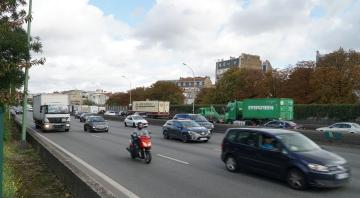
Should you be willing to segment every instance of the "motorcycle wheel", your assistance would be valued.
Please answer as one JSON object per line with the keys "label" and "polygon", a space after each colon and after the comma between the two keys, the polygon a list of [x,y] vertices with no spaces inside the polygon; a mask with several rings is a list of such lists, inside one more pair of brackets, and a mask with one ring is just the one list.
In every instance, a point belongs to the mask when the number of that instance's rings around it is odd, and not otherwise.
{"label": "motorcycle wheel", "polygon": [[149,151],[145,151],[144,156],[145,163],[148,164],[150,163],[152,159],[151,152]]}
{"label": "motorcycle wheel", "polygon": [[135,159],[136,157],[135,149],[131,148],[129,149],[130,151],[130,155],[132,159]]}

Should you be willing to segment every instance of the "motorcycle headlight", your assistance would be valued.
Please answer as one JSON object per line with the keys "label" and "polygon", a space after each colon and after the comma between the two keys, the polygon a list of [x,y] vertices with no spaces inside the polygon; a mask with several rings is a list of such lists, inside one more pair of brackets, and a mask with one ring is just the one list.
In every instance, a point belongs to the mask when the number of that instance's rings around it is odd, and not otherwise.
{"label": "motorcycle headlight", "polygon": [[308,167],[312,170],[322,172],[327,172],[329,171],[328,167],[322,165],[310,163],[309,165],[308,163]]}

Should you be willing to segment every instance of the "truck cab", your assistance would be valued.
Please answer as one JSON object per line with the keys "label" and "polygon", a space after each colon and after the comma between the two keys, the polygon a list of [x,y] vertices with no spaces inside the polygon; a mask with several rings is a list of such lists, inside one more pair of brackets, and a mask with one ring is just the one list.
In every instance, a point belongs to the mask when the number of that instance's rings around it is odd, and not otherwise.
{"label": "truck cab", "polygon": [[68,99],[68,95],[58,94],[43,94],[34,96],[33,101],[34,105],[33,116],[36,128],[41,129],[44,131],[56,130],[57,131],[61,130],[62,131],[69,131],[70,127],[70,116]]}

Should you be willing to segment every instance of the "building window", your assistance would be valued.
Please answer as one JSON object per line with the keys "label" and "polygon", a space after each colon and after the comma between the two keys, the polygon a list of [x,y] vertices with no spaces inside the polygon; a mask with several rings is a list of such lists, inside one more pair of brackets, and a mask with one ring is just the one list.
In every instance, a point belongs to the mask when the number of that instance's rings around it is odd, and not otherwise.
{"label": "building window", "polygon": [[195,83],[197,84],[195,85],[200,86],[200,82],[199,81]]}

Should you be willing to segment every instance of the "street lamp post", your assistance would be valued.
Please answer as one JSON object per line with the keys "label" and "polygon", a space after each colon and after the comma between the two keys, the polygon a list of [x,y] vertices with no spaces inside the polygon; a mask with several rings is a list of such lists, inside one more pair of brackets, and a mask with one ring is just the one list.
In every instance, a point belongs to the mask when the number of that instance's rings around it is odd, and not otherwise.
{"label": "street lamp post", "polygon": [[186,64],[184,62],[183,65],[189,68],[190,68],[191,72],[192,70],[193,78],[193,105],[192,112],[194,115],[195,111],[195,74],[192,68]]}
{"label": "street lamp post", "polygon": [[[24,146],[26,145],[26,136],[27,118],[27,109],[28,85],[28,72],[30,65],[30,60],[28,60],[26,61],[25,72],[24,88],[23,99],[23,107],[22,124],[22,128],[21,145]],[[27,28],[27,39],[29,50],[29,54],[30,52],[30,33],[31,29],[32,11],[32,0],[29,0],[29,10],[27,20],[28,25]]]}
{"label": "street lamp post", "polygon": [[125,76],[121,76],[124,78],[128,80],[130,85],[130,89],[129,93],[130,97],[130,105],[132,111],[132,100],[131,91],[132,87],[130,79]]}

